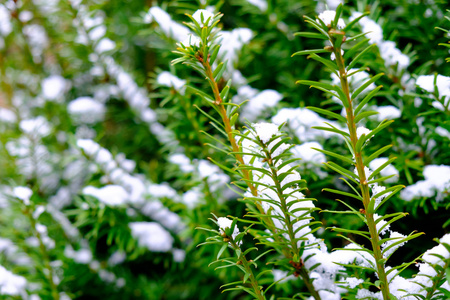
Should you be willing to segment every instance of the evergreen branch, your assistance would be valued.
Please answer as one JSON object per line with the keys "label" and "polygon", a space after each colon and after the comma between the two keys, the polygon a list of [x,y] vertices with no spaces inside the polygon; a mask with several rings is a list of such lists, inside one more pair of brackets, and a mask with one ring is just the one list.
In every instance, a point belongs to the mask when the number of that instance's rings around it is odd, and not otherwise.
{"label": "evergreen branch", "polygon": [[[370,196],[369,188],[364,168],[365,166],[362,157],[361,149],[357,149],[357,145],[359,139],[356,132],[356,126],[353,105],[353,100],[351,96],[349,83],[347,79],[347,72],[344,60],[341,53],[341,47],[335,45],[335,41],[332,37],[331,41],[335,48],[336,62],[339,69],[341,87],[349,101],[349,107],[346,107],[347,126],[349,130],[351,145],[355,152],[355,157],[356,167],[359,179],[359,184],[364,205],[366,212],[366,220],[369,230],[371,239],[373,254],[375,259],[377,272],[380,280],[380,287],[384,300],[390,299],[389,285],[385,271],[385,262],[382,255],[379,243],[379,237],[374,218],[373,212],[368,211],[371,197]],[[363,91],[364,88],[381,76],[380,73],[369,80],[354,93],[355,96]],[[352,49],[354,51],[359,47],[366,43],[366,39],[354,46]],[[346,57],[349,57],[353,54],[349,50]]]}

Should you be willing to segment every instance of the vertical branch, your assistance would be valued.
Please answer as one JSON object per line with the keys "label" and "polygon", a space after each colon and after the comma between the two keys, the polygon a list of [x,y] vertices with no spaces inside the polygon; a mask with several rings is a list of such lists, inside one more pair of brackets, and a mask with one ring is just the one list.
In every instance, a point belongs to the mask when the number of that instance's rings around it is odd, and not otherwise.
{"label": "vertical branch", "polygon": [[369,210],[370,196],[370,192],[369,187],[364,169],[364,164],[362,158],[362,151],[356,151],[356,145],[358,141],[356,130],[356,125],[353,110],[353,100],[350,95],[350,92],[344,60],[341,54],[341,47],[339,46],[334,49],[337,65],[339,69],[340,80],[343,91],[348,101],[349,105],[346,109],[347,117],[347,125],[349,130],[351,142],[355,157],[355,166],[357,170],[360,184],[361,196],[362,194],[364,208],[366,212],[366,218],[371,238],[371,242],[379,278],[381,282],[380,286],[384,299],[388,300],[390,295],[388,282],[385,270],[385,262],[382,255],[379,243],[379,237],[374,218],[373,211]]}
{"label": "vertical branch", "polygon": [[[215,103],[214,104],[218,106],[221,117],[230,143],[234,152],[236,152],[236,158],[240,164],[245,165],[242,155],[238,154],[239,150],[239,147],[233,133],[233,128],[231,127],[230,120],[228,116],[224,105],[222,104],[223,100],[220,95],[219,87],[213,75],[212,69],[208,59],[203,59],[200,57],[197,58],[204,68],[208,77],[214,96]],[[283,203],[285,214],[285,218],[289,233],[292,250],[299,258],[299,250],[295,238],[294,232],[287,209],[286,202],[279,182],[277,180],[276,186],[280,199],[284,199]],[[303,264],[301,262],[299,270],[298,268],[300,277],[302,278],[307,288],[315,300],[319,300],[321,299],[318,293],[313,286],[308,273]],[[253,196],[258,197],[257,187],[249,181],[252,180],[249,170],[242,170],[244,178],[246,181]],[[266,224],[269,229],[272,233],[276,233],[277,230],[270,218],[265,218]],[[288,247],[283,247],[282,251],[284,256],[290,260],[292,260],[293,256]],[[264,210],[259,202],[254,202],[261,214],[265,214]],[[271,169],[276,177],[276,167],[272,163]],[[280,238],[276,234],[274,237],[276,240],[281,242]]]}
{"label": "vertical branch", "polygon": [[[270,168],[275,185],[277,195],[280,200],[282,209],[284,216],[284,221],[288,230],[289,240],[291,247],[292,252],[300,259],[300,263],[293,262],[291,265],[298,270],[298,274],[303,280],[308,290],[311,294],[315,300],[321,300],[320,296],[314,287],[311,281],[309,274],[300,258],[300,251],[297,244],[293,226],[290,215],[288,210],[286,198],[281,187],[280,181],[278,179],[277,168],[274,163],[270,153],[266,147],[263,148],[264,152],[267,158],[267,162]],[[293,259],[293,255],[288,258]]]}
{"label": "vertical branch", "polygon": [[[215,40],[216,32],[212,33],[211,29],[216,26],[222,15],[218,14],[205,17],[201,11],[196,11],[195,17],[188,15],[193,22],[185,24],[191,28],[197,35],[193,40],[189,38],[189,45],[180,44],[180,47],[174,52],[183,56],[177,59],[173,60],[173,64],[182,62],[190,65],[204,76],[208,81],[213,94],[213,100],[208,99],[212,106],[220,115],[225,133],[231,146],[232,153],[236,159],[238,165],[245,166],[246,164],[238,142],[235,137],[236,134],[233,122],[230,118],[228,110],[225,106],[231,103],[224,102],[223,96],[218,85],[215,77],[220,77],[225,67],[222,62],[214,72],[211,65],[217,57],[220,45],[214,45],[210,47],[208,43]],[[318,292],[314,290],[310,277],[302,262],[293,262],[293,258],[299,258],[301,249],[296,243],[295,234],[286,202],[286,198],[283,200],[283,192],[279,181],[277,187],[280,195],[280,199],[283,203],[285,219],[287,224],[290,238],[290,245],[285,241],[283,236],[279,234],[279,229],[275,227],[272,217],[267,215],[261,203],[261,200],[257,199],[253,202],[259,213],[257,217],[271,233],[274,240],[281,246],[276,250],[281,252],[285,258],[290,260],[291,265],[296,269],[296,275],[301,277],[310,291],[314,299],[320,300]],[[250,168],[242,168],[240,173],[247,185],[253,197],[257,198],[259,193],[258,188],[259,184],[254,181]],[[249,264],[243,256],[241,263],[247,265]],[[256,280],[251,284],[254,288],[257,284]],[[259,298],[259,292],[254,295]],[[272,163],[271,168],[276,168]],[[228,85],[225,90],[230,88]],[[244,266],[246,268],[250,266]]]}
{"label": "vertical branch", "polygon": [[[233,150],[236,154],[235,156],[237,160],[241,165],[246,165],[241,154],[238,154],[239,150],[239,147],[235,138],[233,134],[233,130],[231,126],[230,120],[228,116],[222,100],[217,82],[214,78],[211,66],[208,59],[204,60],[199,57],[200,62],[204,67],[210,83],[215,99],[215,103],[219,108],[220,113],[228,138]],[[254,197],[258,197],[258,191],[254,184],[250,182],[253,178],[247,169],[242,170],[244,179],[245,179],[251,192]],[[267,225],[271,232],[276,233],[277,230],[274,225],[270,218],[265,218],[266,225]],[[255,202],[256,207],[261,214],[265,214],[264,210],[260,202]],[[283,249],[283,253],[287,258],[289,255],[287,249]]]}
{"label": "vertical branch", "polygon": [[39,248],[43,259],[44,267],[48,272],[42,272],[46,275],[51,291],[52,299],[56,300],[60,299],[57,287],[53,279],[53,270],[50,264],[50,260],[45,244],[43,243],[42,236],[36,228],[36,220],[33,218],[32,213],[28,206],[24,211],[25,215],[29,218],[31,224],[32,230],[36,236],[39,242]]}
{"label": "vertical branch", "polygon": [[238,258],[238,262],[240,262],[245,270],[249,275],[248,280],[249,278],[252,287],[257,297],[257,299],[261,300],[265,300],[265,296],[262,293],[257,281],[251,268],[251,264],[247,259],[244,254],[240,249],[240,247],[233,241],[235,240],[230,240],[230,242],[235,251],[239,251],[240,254]]}
{"label": "vertical branch", "polygon": [[[233,130],[231,126],[230,121],[225,108],[221,101],[223,101],[220,95],[218,84],[214,78],[211,66],[208,59],[200,60],[204,67],[213,91],[215,102],[214,104],[218,106],[222,120],[223,121],[228,138],[234,152],[239,152],[239,147],[233,134]],[[255,186],[249,181],[252,179],[248,170],[243,170],[244,180],[245,178],[253,196],[257,196],[257,190]],[[236,158],[240,164],[244,165],[245,164],[241,154],[235,154]]]}

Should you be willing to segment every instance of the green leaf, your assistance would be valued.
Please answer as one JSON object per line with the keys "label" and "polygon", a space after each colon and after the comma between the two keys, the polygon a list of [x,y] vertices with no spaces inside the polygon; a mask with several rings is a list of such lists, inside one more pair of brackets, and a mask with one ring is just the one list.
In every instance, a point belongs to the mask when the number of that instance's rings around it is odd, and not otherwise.
{"label": "green leaf", "polygon": [[222,141],[218,139],[206,132],[201,130],[200,133],[204,134],[211,139],[215,141],[221,145],[225,148],[231,150],[231,146],[230,146],[226,144]]}
{"label": "green leaf", "polygon": [[357,98],[358,95],[366,89],[369,85],[377,80],[382,76],[385,74],[383,73],[381,73],[374,76],[370,79],[368,80],[362,85],[353,93],[352,92],[352,97],[353,99]]}
{"label": "green leaf", "polygon": [[213,73],[213,78],[214,78],[220,73],[222,69],[224,69],[225,64],[223,63],[225,62],[221,62],[216,68]]}
{"label": "green leaf", "polygon": [[323,127],[318,126],[314,126],[310,128],[321,130],[333,132],[338,134],[344,137],[350,137],[350,135],[349,134],[345,132],[335,128]]}
{"label": "green leaf", "polygon": [[356,44],[351,48],[344,53],[344,57],[345,59],[349,59],[349,58],[354,56],[354,55],[359,49],[361,47],[365,44],[369,42],[369,40],[371,39],[367,38],[361,41]]}
{"label": "green leaf", "polygon": [[325,165],[344,176],[358,184],[360,184],[359,183],[355,174],[347,170],[332,162],[326,162]]}
{"label": "green leaf", "polygon": [[203,145],[207,145],[212,148],[218,151],[222,152],[226,154],[230,153],[224,149],[218,147],[210,143],[206,143]]}
{"label": "green leaf", "polygon": [[240,108],[240,105],[235,103],[229,102],[223,102],[222,105],[235,108]]}
{"label": "green leaf", "polygon": [[346,95],[340,87],[336,85],[333,86],[333,87],[335,91],[339,94],[339,98],[342,102],[345,108],[348,108],[350,106],[348,97]]}
{"label": "green leaf", "polygon": [[[441,27],[435,27],[435,29],[440,30],[446,33],[448,33],[448,30]],[[447,16],[446,19],[448,19]]]}
{"label": "green leaf", "polygon": [[243,282],[241,281],[234,281],[236,282],[231,282],[223,285],[219,288],[222,289],[224,287],[237,284],[241,284]]}
{"label": "green leaf", "polygon": [[315,54],[311,54],[307,57],[309,57],[317,61],[322,63],[324,65],[334,73],[337,75],[339,74],[337,72],[338,70],[337,64],[332,61],[321,57]]}
{"label": "green leaf", "polygon": [[371,213],[373,213],[386,202],[398,192],[406,186],[400,185],[396,185],[398,186],[391,187],[385,190],[384,192],[387,193],[391,191],[391,193],[387,196],[379,203],[377,208],[375,210],[374,207],[373,208],[375,201],[371,201],[370,204],[368,212]]}
{"label": "green leaf", "polygon": [[184,64],[192,68],[198,72],[204,77],[206,78],[207,77],[206,73],[202,67],[198,65],[191,61],[186,61],[182,64]]}
{"label": "green leaf", "polygon": [[225,89],[224,87],[220,94],[221,99],[224,101],[226,101],[226,99],[227,99],[230,88],[228,85],[226,87],[225,85]]}
{"label": "green leaf", "polygon": [[363,119],[368,117],[374,115],[378,114],[378,112],[372,111],[365,111],[367,112],[362,112],[359,114],[355,116],[354,120],[355,124],[356,124]]}
{"label": "green leaf", "polygon": [[347,207],[359,217],[363,223],[367,223],[366,220],[365,216],[358,210],[355,209],[350,205],[344,201],[340,200],[341,199],[336,199],[337,201],[341,203]]}
{"label": "green leaf", "polygon": [[360,110],[362,110],[365,105],[370,101],[372,97],[376,95],[376,93],[384,86],[380,85],[370,92],[359,104],[355,110],[354,115],[356,115],[358,114]]}
{"label": "green leaf", "polygon": [[[397,276],[403,271],[411,265],[414,264],[418,263],[417,262],[420,258],[420,256],[410,262],[406,262],[401,264],[402,265],[395,266],[388,270],[387,269],[386,275],[388,275],[393,272],[397,273],[391,277],[393,278],[391,280]],[[425,299],[424,297],[423,299]],[[400,271],[397,271],[398,270]]]}
{"label": "green leaf", "polygon": [[319,53],[323,53],[330,52],[329,50],[321,49],[314,49],[310,50],[304,50],[296,52],[290,56],[293,57],[299,55],[306,55]]}
{"label": "green leaf", "polygon": [[221,244],[224,242],[215,241],[211,241],[213,242],[204,242],[197,245],[197,247],[204,246],[202,245],[215,244]]}
{"label": "green leaf", "polygon": [[[348,268],[352,268],[366,270],[370,272],[373,272],[374,270],[374,268],[366,267],[358,265],[350,264],[345,264],[334,262],[334,264]],[[341,248],[337,248],[333,250],[349,250],[356,251],[359,249],[353,249]]]}
{"label": "green leaf", "polygon": [[270,252],[275,251],[274,249],[271,249],[258,256],[254,259],[252,260],[255,262],[261,258],[265,255]]}
{"label": "green leaf", "polygon": [[315,88],[329,94],[334,97],[340,98],[339,95],[334,93],[333,91],[325,89],[326,88],[320,88],[322,87],[315,86]]}
{"label": "green leaf", "polygon": [[371,161],[376,158],[381,154],[392,147],[394,145],[387,145],[378,150],[371,155],[364,161],[364,165],[368,166]]}
{"label": "green leaf", "polygon": [[205,98],[209,98],[212,102],[214,101],[209,95],[202,91],[192,86],[188,85],[186,85],[186,92],[193,94],[196,94]]}
{"label": "green leaf", "polygon": [[321,213],[326,213],[343,214],[353,214],[357,215],[360,213],[358,212],[359,213],[352,211],[343,211],[327,210],[321,210]]}
{"label": "green leaf", "polygon": [[335,27],[337,26],[339,18],[340,18],[343,8],[343,5],[341,4],[340,3],[336,9],[336,12],[335,17],[333,21]]}
{"label": "green leaf", "polygon": [[383,169],[397,159],[394,157],[388,160],[372,172],[372,173],[368,178],[368,180],[370,180],[380,173]]}
{"label": "green leaf", "polygon": [[320,87],[329,90],[334,90],[334,87],[330,84],[316,81],[304,80],[299,80],[295,83],[297,84],[308,85],[311,87]]}
{"label": "green leaf", "polygon": [[208,32],[208,28],[206,27],[202,27],[201,29],[201,33],[200,37],[202,41],[201,45],[200,45],[203,49],[203,53],[204,57],[208,57],[208,49],[209,47],[207,46]]}
{"label": "green leaf", "polygon": [[270,177],[272,177],[272,174],[268,171],[266,169],[254,167],[252,166],[242,165],[237,168],[239,170],[245,170],[256,171],[261,172]]}
{"label": "green leaf", "polygon": [[342,155],[338,154],[334,152],[329,151],[316,148],[312,148],[314,147],[310,148],[325,154],[339,159],[350,164],[354,164],[353,163],[352,159],[349,158]]}
{"label": "green leaf", "polygon": [[367,134],[362,134],[358,139],[356,144],[355,147],[355,151],[357,152],[361,152],[362,149],[365,144],[365,143],[368,139],[366,135]]}
{"label": "green leaf", "polygon": [[243,281],[244,284],[248,279],[250,275],[250,273],[246,273],[244,276]]}
{"label": "green leaf", "polygon": [[[243,255],[245,256],[246,255],[252,251],[256,251],[254,250],[258,251],[258,248],[254,247],[252,247],[244,251]],[[238,220],[240,220],[239,218]]]}
{"label": "green leaf", "polygon": [[232,126],[232,128],[235,124],[238,118],[239,114],[237,113],[235,113],[230,119],[230,126]]}
{"label": "green leaf", "polygon": [[210,57],[210,61],[209,61],[211,65],[212,65],[217,57],[218,53],[220,49],[220,44],[218,44],[214,46],[213,51]]}
{"label": "green leaf", "polygon": [[345,192],[338,190],[327,188],[323,188],[322,191],[326,191],[337,194],[344,195],[344,196],[351,197],[357,199],[361,201],[363,201],[363,198],[357,195],[355,195],[351,193]]}
{"label": "green leaf", "polygon": [[348,43],[352,41],[356,40],[363,36],[367,35],[370,32],[364,32],[366,33],[361,33],[356,35],[352,37],[347,38],[346,42]]}
{"label": "green leaf", "polygon": [[171,65],[176,65],[176,64],[185,62],[185,61],[188,59],[184,57],[180,57],[180,58],[175,59],[171,61]]}
{"label": "green leaf", "polygon": [[[398,213],[397,213],[386,215],[375,220],[375,224],[377,224],[383,220],[384,220],[391,217],[393,218],[388,221],[380,228],[377,231],[378,234],[381,235],[381,232],[387,227],[394,222],[408,215],[407,214],[407,213],[400,212]],[[383,244],[386,240],[385,240],[382,242],[379,241],[379,245]]]}
{"label": "green leaf", "polygon": [[218,72],[218,69],[215,70],[213,74],[214,79],[215,81],[219,81],[222,77],[223,74],[226,69],[226,68],[228,61],[227,61],[220,63],[224,65],[223,66]]}
{"label": "green leaf", "polygon": [[228,136],[223,127],[223,126],[224,125],[220,126],[216,123],[214,122],[210,122],[211,125],[217,129],[217,131],[221,133],[224,137],[228,137]]}
{"label": "green leaf", "polygon": [[291,158],[287,160],[284,160],[281,164],[277,166],[279,168],[277,169],[281,169],[286,165],[290,165],[288,164],[296,163],[302,159],[299,158]]}
{"label": "green leaf", "polygon": [[344,117],[338,114],[325,109],[317,108],[318,107],[307,106],[306,108],[313,111],[318,113],[323,114],[332,118],[334,118],[344,123],[348,122],[346,121],[348,120]]}
{"label": "green leaf", "polygon": [[207,158],[216,165],[220,167],[222,169],[226,171],[231,173],[232,174],[238,175],[239,174],[235,171],[227,167],[222,164],[221,164],[209,157]]}
{"label": "green leaf", "polygon": [[293,34],[295,35],[293,36],[297,36],[309,38],[322,39],[327,40],[328,38],[328,37],[323,35],[323,34],[318,33],[304,32],[297,32]]}
{"label": "green leaf", "polygon": [[323,30],[328,32],[329,28],[328,27],[321,18],[317,18],[316,21],[317,24],[322,27]]}
{"label": "green leaf", "polygon": [[219,251],[216,259],[219,259],[225,250],[228,246],[229,245],[225,243],[224,245],[223,243],[223,245]]}
{"label": "green leaf", "polygon": [[394,174],[393,174],[391,175],[385,176],[375,179],[368,181],[368,184],[372,184],[380,182],[386,181],[391,178],[398,175]]}
{"label": "green leaf", "polygon": [[193,19],[191,15],[186,14],[191,20],[194,23],[191,23],[183,22],[183,24],[189,27],[196,35],[200,36],[201,34],[201,28],[198,23],[195,19]]}
{"label": "green leaf", "polygon": [[343,31],[347,31],[351,29],[359,20],[366,16],[370,14],[369,12],[366,12],[364,13],[360,16],[356,18],[346,25],[346,26],[343,30]]}
{"label": "green leaf", "polygon": [[371,241],[371,238],[369,232],[363,231],[352,230],[348,229],[332,227],[333,228],[330,228],[332,231],[344,233],[349,233],[361,236],[365,238],[370,241]]}
{"label": "green leaf", "polygon": [[194,229],[198,230],[202,230],[212,232],[218,235],[219,233],[219,231],[217,230],[211,229],[209,228],[197,227]]}
{"label": "green leaf", "polygon": [[439,110],[431,110],[429,111],[423,112],[418,114],[417,116],[428,116],[434,114],[439,114],[443,112]]}
{"label": "green leaf", "polygon": [[[391,244],[382,250],[382,254],[387,253],[385,252],[392,248],[398,245],[406,242],[413,239],[418,237],[424,234],[423,232],[420,233],[412,234],[405,238],[403,238],[399,240],[398,241]],[[388,259],[395,251],[394,252],[390,254],[387,258]],[[397,238],[393,238],[389,240],[394,240]],[[398,250],[398,249],[399,248],[395,249]]]}
{"label": "green leaf", "polygon": [[376,45],[377,44],[371,44],[358,54],[352,61],[348,66],[347,69],[348,70],[352,69],[358,61],[362,58],[364,54],[370,50],[370,49]]}
{"label": "green leaf", "polygon": [[348,78],[356,74],[361,72],[365,72],[371,70],[367,67],[361,67],[361,68],[354,70],[353,69],[350,73],[349,71],[351,70],[348,70],[346,76],[347,74],[347,78]]}
{"label": "green leaf", "polygon": [[372,137],[383,129],[388,126],[395,121],[393,120],[388,120],[390,121],[383,120],[378,126],[378,127],[371,131],[367,136],[368,139]]}
{"label": "green leaf", "polygon": [[228,154],[237,155],[247,155],[255,157],[261,158],[263,159],[267,157],[265,156],[260,154],[249,152],[231,152]]}
{"label": "green leaf", "polygon": [[343,180],[355,193],[356,194],[361,197],[361,196],[358,190],[345,179],[346,178],[340,177],[339,179]]}
{"label": "green leaf", "polygon": [[[343,239],[347,240],[350,243],[355,245],[358,247],[352,248],[339,248],[335,250],[355,251],[359,252],[360,251],[366,252],[372,256],[373,258],[374,254],[373,251],[366,248],[355,242],[351,239],[349,237],[338,234],[339,237],[340,235]],[[373,265],[374,264],[370,261],[366,261],[368,262]]]}
{"label": "green leaf", "polygon": [[310,24],[315,28],[323,35],[327,37],[328,40],[329,38],[329,36],[327,32],[313,19],[308,16],[304,15],[305,22],[309,23]]}
{"label": "green leaf", "polygon": [[441,46],[445,46],[444,47],[450,48],[450,44],[444,43],[440,43],[437,45]]}

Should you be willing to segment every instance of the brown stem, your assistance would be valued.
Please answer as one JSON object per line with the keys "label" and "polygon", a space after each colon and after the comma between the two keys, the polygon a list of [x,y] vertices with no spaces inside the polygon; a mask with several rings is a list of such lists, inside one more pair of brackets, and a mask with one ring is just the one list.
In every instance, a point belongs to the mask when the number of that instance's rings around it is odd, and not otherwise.
{"label": "brown stem", "polygon": [[[212,88],[215,99],[215,103],[219,108],[221,117],[230,143],[234,152],[239,152],[239,148],[233,134],[233,130],[230,124],[230,120],[228,116],[225,108],[222,104],[222,99],[221,99],[218,85],[214,78],[212,70],[208,60],[203,60],[202,64],[204,67]],[[255,186],[249,181],[253,179],[250,176],[250,172],[247,170],[243,170],[244,179],[245,178],[253,196],[257,196],[257,190]],[[242,155],[236,153],[236,158],[240,164],[245,165]]]}
{"label": "brown stem", "polygon": [[356,145],[358,141],[356,130],[356,125],[354,121],[353,106],[352,100],[350,94],[346,70],[340,47],[336,47],[334,51],[335,51],[337,65],[339,69],[340,80],[343,91],[349,102],[349,107],[346,108],[347,118],[347,125],[349,130],[351,143],[355,157],[355,166],[357,170],[360,184],[360,188],[363,200],[363,204],[366,212],[367,225],[370,233],[372,247],[377,268],[377,272],[381,283],[380,287],[384,299],[388,300],[390,295],[388,282],[385,270],[385,265],[379,243],[379,237],[374,218],[374,214],[369,210],[370,198],[370,192],[364,168],[364,164],[362,158],[362,151],[356,151]]}
{"label": "brown stem", "polygon": [[[230,120],[227,114],[225,107],[222,103],[223,99],[220,97],[220,93],[218,85],[214,78],[211,66],[208,59],[202,59],[198,58],[204,67],[214,95],[215,100],[215,104],[219,107],[219,111],[230,143],[234,152],[239,152],[239,147],[233,134],[233,130],[230,123]],[[308,273],[304,267],[302,267],[300,274],[312,296],[317,300],[320,300],[320,297],[313,287]],[[248,170],[243,170],[243,176],[246,181],[253,196],[257,197],[258,193],[257,189],[250,181],[252,178]],[[270,217],[265,218],[265,222],[270,231],[273,233],[276,240],[281,242],[280,237],[276,235],[277,230],[272,221]],[[292,255],[290,252],[288,247],[283,247],[282,251],[284,256],[289,259],[292,259]],[[235,154],[236,158],[241,165],[246,165],[241,154]],[[259,202],[254,202],[261,215],[266,213]],[[296,253],[298,253],[297,245],[295,244]],[[289,233],[293,235],[293,231]]]}
{"label": "brown stem", "polygon": [[[219,104],[219,108],[223,123],[230,143],[234,152],[239,152],[239,148],[237,143],[234,137],[229,118],[228,117],[224,105],[221,105],[222,101],[219,90],[218,85],[214,78],[211,66],[208,61],[200,60],[204,67],[208,76],[215,98],[215,102]],[[253,196],[257,198],[258,194],[257,188],[248,180],[252,180],[249,170],[242,170],[244,179],[246,179],[250,190]],[[271,218],[268,217],[263,220],[269,229],[274,235],[274,238],[279,241],[279,238],[276,234],[277,230],[272,221]],[[266,213],[259,202],[254,202],[259,212],[263,215]],[[240,154],[236,154],[236,158],[241,165],[245,165],[243,158]],[[282,250],[285,257],[290,258],[289,249],[283,248]]]}

